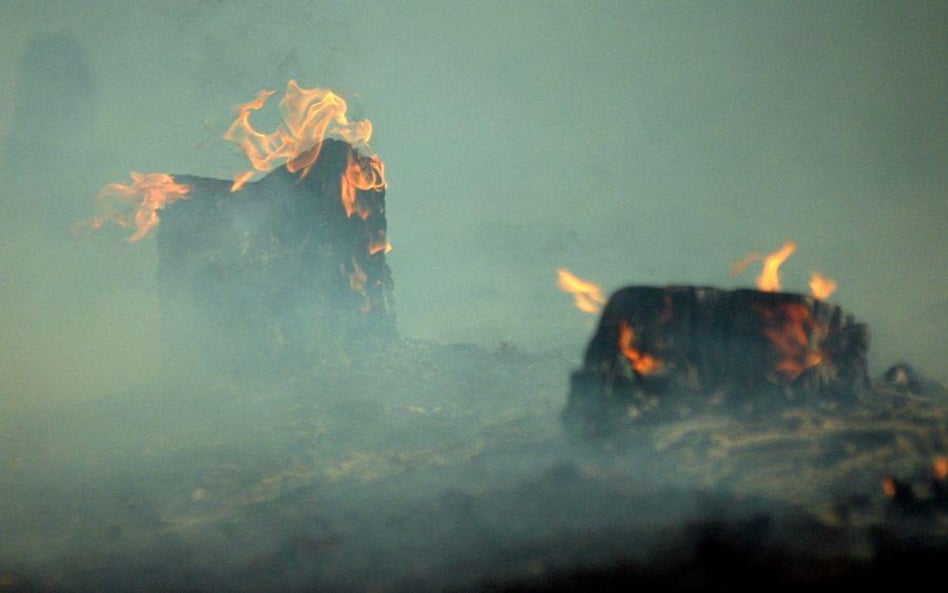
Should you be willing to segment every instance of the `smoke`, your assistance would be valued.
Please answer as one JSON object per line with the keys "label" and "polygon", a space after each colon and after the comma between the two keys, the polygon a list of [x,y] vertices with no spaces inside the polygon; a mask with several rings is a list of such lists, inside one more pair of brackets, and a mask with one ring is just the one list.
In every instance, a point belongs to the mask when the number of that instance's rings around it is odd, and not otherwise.
{"label": "smoke", "polygon": [[[179,565],[174,575],[203,589],[273,558],[297,567],[298,582],[343,583],[351,570],[365,586],[436,571],[448,585],[463,562],[525,574],[504,557],[618,521],[640,527],[641,509],[607,493],[613,482],[593,480],[559,434],[559,412],[594,321],[557,288],[556,269],[565,268],[612,291],[631,284],[751,285],[750,277],[730,279],[729,266],[749,252],[771,252],[790,239],[799,247],[782,269],[786,290],[803,292],[815,270],[839,282],[832,300],[870,326],[873,372],[903,359],[934,380],[946,381],[948,282],[941,271],[948,248],[948,146],[943,104],[948,88],[946,8],[939,4],[833,3],[630,4],[278,2],[5,2],[0,10],[0,102],[12,107],[0,122],[4,215],[0,221],[0,405],[6,502],[0,529],[15,536],[0,551],[0,583],[6,570],[56,582],[116,569],[117,583],[148,573],[167,586],[161,565]],[[350,103],[350,117],[374,122],[373,148],[386,165],[388,233],[399,333],[431,348],[393,354],[374,377],[365,361],[349,360],[331,372],[238,383],[228,376],[179,376],[162,365],[155,237],[130,245],[122,228],[72,234],[70,224],[95,215],[95,192],[137,170],[229,179],[247,165],[222,137],[239,106],[264,89],[282,89],[289,79],[338,91]],[[205,501],[242,475],[225,449],[246,454],[246,477],[260,490],[252,505],[208,511]],[[663,517],[699,516],[702,502],[682,493]],[[405,566],[433,550],[425,541],[448,542],[443,565]],[[313,570],[299,550],[333,550],[335,563]],[[669,485],[649,474],[637,494]],[[547,516],[529,488],[555,500]],[[295,495],[312,504],[306,511],[280,503]],[[201,516],[212,528],[167,523]],[[393,458],[413,477],[392,479]],[[321,491],[314,476],[342,476]],[[484,500],[509,505],[493,515]],[[546,569],[562,559],[539,553]],[[278,473],[285,491],[267,491]],[[455,524],[433,521],[426,513],[457,519]],[[557,483],[574,487],[557,500]]]}

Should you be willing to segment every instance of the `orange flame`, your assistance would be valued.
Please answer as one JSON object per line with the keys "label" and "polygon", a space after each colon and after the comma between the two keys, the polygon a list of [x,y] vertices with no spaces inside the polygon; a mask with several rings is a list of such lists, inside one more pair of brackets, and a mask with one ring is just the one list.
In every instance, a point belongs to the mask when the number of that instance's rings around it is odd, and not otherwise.
{"label": "orange flame", "polygon": [[163,173],[147,173],[131,172],[131,184],[111,183],[105,186],[96,196],[96,201],[105,213],[85,223],[96,229],[103,227],[106,222],[111,222],[125,228],[135,228],[134,232],[128,239],[131,243],[141,239],[160,222],[158,211],[180,199],[186,199],[191,187],[177,183],[171,175]]}
{"label": "orange flame", "polygon": [[[733,265],[731,271],[731,276],[735,277],[742,273],[750,264],[758,261],[762,262],[762,269],[756,280],[756,285],[759,290],[770,292],[778,292],[782,290],[780,275],[780,267],[796,249],[796,243],[789,240],[781,249],[766,256],[762,256],[758,254],[751,254]],[[811,293],[815,298],[822,299],[827,298],[835,292],[837,285],[835,281],[814,271],[809,282]]]}
{"label": "orange flame", "polygon": [[787,303],[776,309],[764,311],[772,325],[764,330],[764,334],[776,347],[781,357],[774,369],[789,381],[796,379],[805,369],[813,367],[824,361],[824,354],[811,346],[811,338],[818,338],[825,334],[826,328],[813,319],[811,310],[803,303]]}
{"label": "orange flame", "polygon": [[755,254],[749,255],[732,266],[731,275],[735,277],[744,271],[752,262],[763,261],[762,270],[756,279],[757,288],[763,291],[776,292],[781,290],[779,271],[780,267],[796,249],[796,244],[792,241],[786,243],[780,250],[766,256]]}
{"label": "orange flame", "polygon": [[389,253],[392,249],[392,245],[386,240],[386,232],[383,230],[379,230],[377,236],[369,239],[368,249],[369,255],[374,255],[378,253]]}
{"label": "orange flame", "polygon": [[[322,141],[328,136],[340,138],[371,158],[375,158],[368,145],[372,132],[372,123],[367,120],[349,122],[347,115],[347,102],[331,91],[324,89],[302,89],[295,80],[290,80],[279,106],[283,122],[272,132],[268,134],[256,130],[249,121],[250,114],[261,109],[276,90],[261,91],[254,100],[238,107],[238,116],[224,135],[225,139],[237,143],[249,159],[254,169],[259,172],[267,172],[285,163],[290,172],[301,171],[301,177],[305,177],[319,156]],[[231,191],[238,191],[255,174],[252,170],[240,173],[235,178]],[[375,171],[379,176],[374,185],[385,185],[380,166]]]}
{"label": "orange flame", "polygon": [[372,213],[356,200],[357,190],[380,190],[385,188],[384,173],[384,164],[376,157],[366,158],[356,157],[350,152],[348,156],[348,164],[347,169],[341,180],[341,200],[349,218],[356,212],[362,219],[365,219]]}
{"label": "orange flame", "polygon": [[575,306],[584,312],[594,314],[600,313],[606,301],[599,286],[591,282],[579,278],[565,268],[561,268],[557,270],[558,276],[558,284],[561,289],[566,292],[573,295]]}
{"label": "orange flame", "polygon": [[634,330],[628,322],[622,320],[619,330],[619,348],[623,354],[632,366],[636,373],[647,376],[658,372],[662,367],[662,361],[655,357],[649,354],[643,354],[633,347],[635,339],[635,334]]}
{"label": "orange flame", "polygon": [[809,284],[810,289],[813,296],[818,299],[825,299],[832,295],[837,290],[837,284],[834,280],[823,275],[817,272],[813,272]]}

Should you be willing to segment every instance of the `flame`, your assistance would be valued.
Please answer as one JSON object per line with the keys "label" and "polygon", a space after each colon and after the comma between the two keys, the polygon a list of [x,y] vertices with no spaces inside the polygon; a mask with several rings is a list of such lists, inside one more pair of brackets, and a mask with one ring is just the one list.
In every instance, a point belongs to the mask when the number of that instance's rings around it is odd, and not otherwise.
{"label": "flame", "polygon": [[[759,290],[770,292],[778,292],[782,290],[780,275],[780,267],[796,249],[796,243],[788,240],[780,250],[765,256],[757,254],[751,254],[733,265],[731,271],[731,276],[735,277],[742,273],[750,264],[758,261],[762,262],[762,269],[756,280],[756,285]],[[837,288],[837,283],[830,278],[813,271],[809,284],[811,293],[815,298],[824,299],[833,294]]]}
{"label": "flame", "polygon": [[376,237],[372,237],[369,239],[368,248],[369,255],[374,255],[378,253],[389,253],[392,249],[392,245],[386,240],[386,232],[383,230],[379,230]]}
{"label": "flame", "polygon": [[765,309],[765,317],[771,326],[764,329],[764,334],[776,347],[781,357],[774,370],[790,381],[794,380],[806,369],[816,366],[825,360],[825,355],[811,346],[811,337],[817,344],[827,329],[813,318],[810,308],[801,303],[786,303],[774,309]]}
{"label": "flame", "polygon": [[565,268],[561,268],[557,270],[558,276],[558,284],[561,289],[566,292],[573,295],[575,306],[586,313],[597,314],[601,312],[606,301],[599,286],[591,282],[579,278]]}
{"label": "flame", "polygon": [[385,188],[384,173],[384,164],[376,157],[364,158],[355,156],[350,152],[348,156],[348,162],[347,169],[341,180],[341,200],[349,218],[355,212],[364,220],[372,213],[356,200],[357,190],[380,190]]}
{"label": "flame", "polygon": [[661,369],[663,364],[661,360],[649,354],[643,354],[633,347],[635,339],[635,332],[631,325],[625,321],[622,321],[619,330],[619,348],[623,354],[632,366],[636,373],[647,376],[656,373]]}
{"label": "flame", "polygon": [[813,272],[809,284],[810,289],[813,296],[818,299],[825,299],[832,295],[837,290],[837,284],[834,280],[823,275],[817,272]]}
{"label": "flame", "polygon": [[186,199],[191,187],[177,183],[171,175],[163,173],[141,173],[132,171],[130,175],[132,180],[130,184],[112,183],[105,186],[96,196],[96,201],[105,213],[85,223],[95,229],[101,228],[108,221],[125,228],[135,228],[134,232],[127,240],[131,242],[139,241],[160,222],[158,211],[180,199]]}
{"label": "flame", "polygon": [[732,266],[731,276],[735,277],[741,273],[752,263],[758,261],[763,262],[761,272],[756,279],[756,285],[759,290],[770,292],[777,292],[781,290],[779,268],[796,249],[796,244],[790,240],[779,250],[766,256],[762,256],[758,254],[751,254]]}
{"label": "flame", "polygon": [[249,159],[254,170],[245,171],[236,176],[231,191],[238,191],[257,172],[268,172],[285,163],[291,174],[300,171],[303,178],[319,157],[322,142],[327,136],[341,139],[379,163],[371,167],[375,176],[373,187],[384,186],[381,164],[371,151],[368,145],[373,129],[369,120],[350,122],[347,116],[348,105],[344,99],[327,89],[302,89],[295,80],[290,80],[279,104],[283,122],[272,133],[257,131],[249,121],[252,113],[263,108],[269,98],[278,91],[272,90],[261,91],[255,99],[238,107],[238,116],[223,136],[226,140],[237,143]]}

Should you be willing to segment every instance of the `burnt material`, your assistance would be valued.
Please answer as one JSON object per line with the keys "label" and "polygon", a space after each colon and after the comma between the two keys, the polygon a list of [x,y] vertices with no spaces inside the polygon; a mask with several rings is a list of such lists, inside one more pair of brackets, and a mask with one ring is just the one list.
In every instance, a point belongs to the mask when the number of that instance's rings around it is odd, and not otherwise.
{"label": "burnt material", "polygon": [[316,162],[305,174],[291,173],[283,166],[232,194],[230,181],[182,175],[174,179],[191,187],[187,198],[162,211],[157,241],[160,308],[166,349],[173,364],[204,360],[234,370],[257,372],[276,363],[296,360],[305,362],[395,334],[392,274],[385,260],[386,230],[384,190],[355,190],[355,204],[348,211],[340,197],[348,169],[363,158],[346,142],[325,139]]}
{"label": "burnt material", "polygon": [[729,403],[741,411],[775,404],[839,402],[854,399],[868,388],[867,354],[869,330],[835,305],[805,295],[744,289],[729,291],[706,287],[682,286],[658,287],[633,286],[620,290],[611,297],[601,317],[599,325],[586,350],[583,366],[572,374],[566,422],[604,429],[649,415],[677,417],[712,403]]}

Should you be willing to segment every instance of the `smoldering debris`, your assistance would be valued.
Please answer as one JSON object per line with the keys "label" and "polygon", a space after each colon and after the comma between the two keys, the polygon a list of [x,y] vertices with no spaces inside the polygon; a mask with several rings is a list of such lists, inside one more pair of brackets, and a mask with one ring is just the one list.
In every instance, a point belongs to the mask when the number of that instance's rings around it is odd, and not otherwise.
{"label": "smoldering debris", "polygon": [[604,584],[700,588],[726,583],[845,584],[880,575],[908,556],[923,570],[933,549],[945,550],[944,512],[897,514],[877,479],[887,472],[915,478],[946,434],[943,394],[878,393],[878,405],[889,409],[890,424],[876,423],[872,448],[864,445],[870,425],[841,424],[828,417],[775,418],[768,424],[749,425],[703,414],[688,420],[639,429],[618,448],[571,439],[559,424],[569,369],[578,363],[573,352],[530,353],[504,343],[494,349],[402,340],[397,344],[258,381],[228,381],[224,376],[137,389],[51,412],[26,424],[13,418],[3,436],[4,458],[4,591],[393,591],[557,591],[599,580]]}

